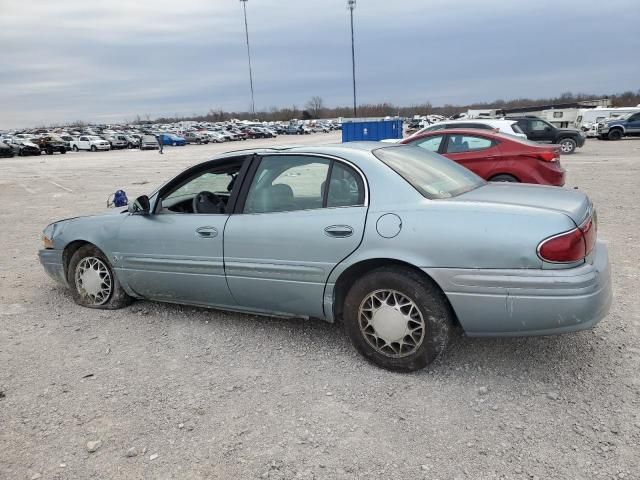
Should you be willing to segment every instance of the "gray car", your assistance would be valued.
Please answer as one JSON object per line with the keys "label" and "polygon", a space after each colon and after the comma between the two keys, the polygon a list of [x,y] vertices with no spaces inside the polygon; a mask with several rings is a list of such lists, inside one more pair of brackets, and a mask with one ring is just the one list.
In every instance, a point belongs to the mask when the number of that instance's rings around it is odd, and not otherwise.
{"label": "gray car", "polygon": [[58,221],[46,227],[40,260],[49,275],[69,288],[77,304],[93,308],[112,309],[124,307],[137,298],[277,316],[341,320],[355,348],[373,363],[390,370],[409,371],[425,367],[443,352],[456,325],[470,336],[554,335],[590,328],[607,314],[612,298],[607,246],[596,240],[596,213],[587,196],[578,191],[533,185],[489,183],[446,158],[413,146],[372,143],[352,143],[343,145],[234,151],[186,170],[149,195],[137,198],[129,207],[98,215]]}

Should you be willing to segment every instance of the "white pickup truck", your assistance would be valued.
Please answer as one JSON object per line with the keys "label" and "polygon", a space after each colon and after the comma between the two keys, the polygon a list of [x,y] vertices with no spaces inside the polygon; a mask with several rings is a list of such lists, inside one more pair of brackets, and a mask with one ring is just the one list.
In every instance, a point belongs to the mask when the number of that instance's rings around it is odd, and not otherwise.
{"label": "white pickup truck", "polygon": [[95,151],[102,150],[110,150],[110,146],[109,142],[97,136],[87,135],[82,135],[74,140],[70,142],[71,147],[74,151],[85,150]]}

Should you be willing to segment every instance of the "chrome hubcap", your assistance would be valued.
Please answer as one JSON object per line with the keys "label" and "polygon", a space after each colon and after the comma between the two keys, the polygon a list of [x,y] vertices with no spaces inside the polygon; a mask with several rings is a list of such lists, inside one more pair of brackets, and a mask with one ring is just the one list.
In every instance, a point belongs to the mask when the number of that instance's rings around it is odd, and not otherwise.
{"label": "chrome hubcap", "polygon": [[416,305],[409,297],[395,290],[378,290],[369,294],[361,303],[358,316],[360,329],[368,344],[378,352],[386,356],[398,358],[412,354],[419,348],[424,339],[426,327],[422,314]]}
{"label": "chrome hubcap", "polygon": [[94,305],[101,305],[107,302],[110,296],[112,289],[112,279],[109,270],[103,261],[95,257],[85,257],[78,263],[75,273],[75,282],[78,293]]}

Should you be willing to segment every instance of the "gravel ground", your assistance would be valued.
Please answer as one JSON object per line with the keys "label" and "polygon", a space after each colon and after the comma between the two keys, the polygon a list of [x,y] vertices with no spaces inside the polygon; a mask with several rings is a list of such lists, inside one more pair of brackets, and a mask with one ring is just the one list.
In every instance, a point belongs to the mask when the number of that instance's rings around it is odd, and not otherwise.
{"label": "gravel ground", "polygon": [[[562,160],[568,171],[568,188],[577,187],[589,194],[597,206],[601,238],[609,242],[615,292],[611,313],[594,330],[557,337],[512,339],[475,339],[459,336],[441,361],[416,374],[394,374],[373,367],[359,357],[340,330],[331,324],[273,319],[140,301],[121,311],[101,312],[77,307],[66,292],[47,278],[36,258],[42,228],[52,220],[103,210],[108,193],[123,187],[131,197],[147,192],[185,167],[239,144],[165,148],[165,154],[133,151],[85,153],[0,160],[0,324],[0,479],[83,479],[294,478],[477,479],[640,478],[640,282],[637,265],[640,258],[639,215],[640,139],[615,142],[588,141],[584,148]],[[334,133],[294,138],[303,143],[338,141]],[[283,143],[286,139],[244,142],[248,145]]]}

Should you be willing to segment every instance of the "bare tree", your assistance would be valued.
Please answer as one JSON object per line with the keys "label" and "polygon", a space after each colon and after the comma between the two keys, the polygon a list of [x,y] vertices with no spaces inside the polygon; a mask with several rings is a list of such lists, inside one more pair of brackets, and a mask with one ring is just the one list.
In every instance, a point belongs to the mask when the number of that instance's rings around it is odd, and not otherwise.
{"label": "bare tree", "polygon": [[324,107],[322,98],[318,96],[314,96],[306,103],[305,107],[314,118],[320,118]]}

